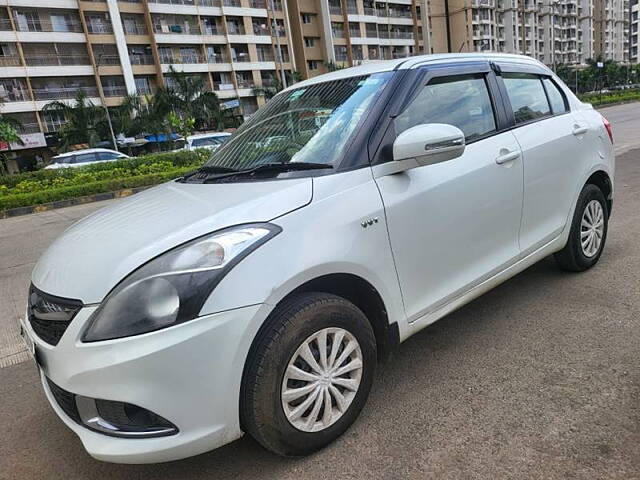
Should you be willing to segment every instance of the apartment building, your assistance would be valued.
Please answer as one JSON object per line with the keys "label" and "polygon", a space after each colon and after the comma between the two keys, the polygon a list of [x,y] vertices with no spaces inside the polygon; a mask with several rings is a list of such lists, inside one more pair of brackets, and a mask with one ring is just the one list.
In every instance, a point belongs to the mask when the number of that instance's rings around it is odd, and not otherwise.
{"label": "apartment building", "polygon": [[629,38],[629,59],[631,63],[640,63],[640,0],[632,0],[630,4]]}
{"label": "apartment building", "polygon": [[239,99],[241,115],[252,114],[264,99],[253,94],[254,86],[270,86],[286,72],[295,70],[286,4],[278,0],[47,0],[46,5],[39,0],[4,0],[0,6],[0,96],[3,111],[22,121],[24,146],[12,145],[11,150],[46,147],[49,134],[58,130],[65,120],[58,115],[42,113],[44,105],[53,100],[68,101],[82,89],[94,103],[109,106],[119,105],[125,95],[150,93],[158,85],[172,82],[167,73],[171,67],[203,77],[207,85],[222,99]]}
{"label": "apartment building", "polygon": [[579,64],[599,54],[620,61],[638,57],[638,0],[632,0],[635,19],[628,0],[73,0],[0,0],[0,97],[3,111],[22,121],[24,146],[12,145],[11,150],[42,148],[53,143],[54,134],[66,120],[58,115],[42,113],[43,105],[53,100],[70,101],[81,88],[95,103],[111,107],[118,105],[125,95],[151,93],[157,85],[171,84],[170,68],[202,76],[222,100],[239,99],[238,113],[250,115],[265,99],[254,95],[254,86],[271,86],[296,70],[304,79],[324,73],[331,68],[354,65],[367,61],[398,58],[424,53],[490,51],[522,53],[536,57],[547,64]]}

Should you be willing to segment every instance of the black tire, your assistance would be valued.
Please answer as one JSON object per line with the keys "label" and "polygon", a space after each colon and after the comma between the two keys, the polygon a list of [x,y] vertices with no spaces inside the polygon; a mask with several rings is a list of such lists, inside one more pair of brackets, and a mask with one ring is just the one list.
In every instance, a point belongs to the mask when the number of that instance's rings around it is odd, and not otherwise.
{"label": "black tire", "polygon": [[[555,254],[555,258],[558,265],[562,270],[574,272],[582,272],[594,266],[598,261],[602,253],[606,240],[608,229],[608,221],[609,215],[607,202],[603,193],[596,185],[590,184],[586,184],[580,194],[576,206],[567,243],[561,251]],[[600,203],[603,211],[604,221],[602,239],[599,247],[597,251],[593,256],[589,257],[584,253],[581,243],[581,224],[583,215],[588,204],[594,200]]]}
{"label": "black tire", "polygon": [[[302,456],[323,448],[344,433],[355,420],[366,403],[374,376],[376,364],[376,342],[371,325],[361,310],[347,300],[334,295],[322,293],[303,293],[286,300],[276,308],[259,335],[247,361],[243,377],[240,404],[241,424],[244,430],[268,450],[284,456]],[[295,352],[311,335],[329,327],[342,328],[354,336],[360,346],[363,366],[361,371],[360,384],[349,406],[340,418],[325,429],[315,432],[306,432],[298,429],[287,419],[281,399],[282,386],[286,369]]]}

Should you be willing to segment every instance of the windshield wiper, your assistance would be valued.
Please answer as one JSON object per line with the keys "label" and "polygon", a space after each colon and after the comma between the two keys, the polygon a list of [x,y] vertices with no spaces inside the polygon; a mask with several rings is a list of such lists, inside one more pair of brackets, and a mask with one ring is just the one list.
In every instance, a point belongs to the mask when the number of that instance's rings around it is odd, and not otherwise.
{"label": "windshield wiper", "polygon": [[235,173],[239,171],[233,168],[210,165],[203,165],[203,166],[193,171],[189,172],[185,174],[181,177],[181,181],[185,181],[192,178],[192,177],[209,178],[210,174],[226,174]]}
{"label": "windshield wiper", "polygon": [[320,163],[308,162],[278,162],[276,163],[267,163],[245,170],[239,170],[209,177],[204,181],[214,181],[220,179],[237,176],[246,175],[251,175],[258,172],[269,172],[267,171],[277,172],[298,171],[324,169],[333,169],[332,165]]}

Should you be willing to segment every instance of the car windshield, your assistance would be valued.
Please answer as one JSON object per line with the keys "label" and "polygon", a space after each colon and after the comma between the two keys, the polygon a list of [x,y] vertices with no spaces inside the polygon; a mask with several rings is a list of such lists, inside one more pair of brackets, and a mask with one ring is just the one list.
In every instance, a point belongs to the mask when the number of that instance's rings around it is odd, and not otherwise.
{"label": "car windshield", "polygon": [[244,123],[232,137],[213,153],[206,166],[237,170],[249,170],[264,164],[283,163],[316,163],[332,165],[341,157],[353,132],[390,79],[392,71],[368,76],[353,77],[289,90],[276,96]]}

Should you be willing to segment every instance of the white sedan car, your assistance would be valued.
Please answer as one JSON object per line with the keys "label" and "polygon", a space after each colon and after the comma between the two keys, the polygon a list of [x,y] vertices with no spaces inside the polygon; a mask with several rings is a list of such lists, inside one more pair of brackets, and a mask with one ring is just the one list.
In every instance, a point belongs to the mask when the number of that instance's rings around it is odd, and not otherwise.
{"label": "white sedan car", "polygon": [[[614,152],[611,124],[589,104],[582,103],[550,69],[532,58],[498,54],[442,54],[375,62],[318,76],[285,89],[263,106],[198,170],[114,204],[73,225],[53,243],[35,266],[23,329],[37,361],[44,391],[57,414],[80,438],[89,453],[100,460],[131,463],[160,462],[200,454],[248,434],[272,452],[289,456],[305,455],[322,448],[346,431],[366,404],[379,360],[412,335],[550,254],[562,269],[579,273],[595,266],[603,252],[613,200]],[[412,390],[409,380],[398,378],[399,389]],[[290,140],[263,145],[265,136]]]}
{"label": "white sedan car", "polygon": [[189,150],[194,150],[200,148],[214,150],[218,148],[227,140],[231,137],[231,134],[226,132],[216,132],[218,133],[201,134],[193,135],[186,138],[184,149]]}
{"label": "white sedan car", "polygon": [[93,148],[69,152],[52,157],[51,164],[47,165],[44,169],[54,169],[80,167],[92,164],[118,160],[131,157],[123,153],[108,149],[100,148]]}

